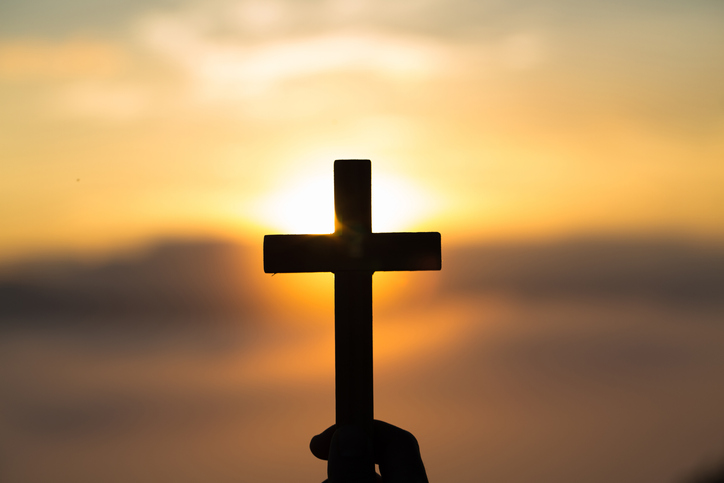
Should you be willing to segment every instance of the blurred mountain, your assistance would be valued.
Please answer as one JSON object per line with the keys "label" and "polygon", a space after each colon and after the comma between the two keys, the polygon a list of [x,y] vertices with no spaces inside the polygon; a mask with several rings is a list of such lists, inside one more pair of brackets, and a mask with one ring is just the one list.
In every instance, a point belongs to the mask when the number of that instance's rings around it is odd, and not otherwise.
{"label": "blurred mountain", "polygon": [[[227,242],[207,241],[173,241],[160,243],[140,254],[117,256],[101,264],[86,264],[71,260],[38,261],[5,268],[0,279],[0,323],[35,320],[73,321],[130,320],[165,322],[222,320],[257,313],[262,310],[251,273],[261,272],[260,261],[254,262],[250,249]],[[493,294],[516,298],[557,299],[603,299],[634,300],[692,308],[724,305],[724,248],[663,239],[631,240],[588,239],[562,242],[485,245],[445,249],[439,296]]]}
{"label": "blurred mountain", "polygon": [[699,244],[678,240],[652,238],[635,240],[615,239],[584,239],[544,243],[528,243],[475,246],[445,252],[443,288],[447,292],[481,293],[490,292],[521,298],[591,299],[616,299],[700,308],[724,305],[724,247]]}
{"label": "blurred mountain", "polygon": [[170,320],[175,323],[214,319],[219,321],[253,313],[256,306],[245,275],[248,270],[248,252],[242,247],[221,241],[172,241],[160,243],[140,254],[119,256],[100,264],[86,264],[72,260],[55,260],[37,261],[6,268],[5,273],[0,279],[0,321],[44,321],[48,320],[82,322],[117,319],[126,324],[132,321],[162,323]]}

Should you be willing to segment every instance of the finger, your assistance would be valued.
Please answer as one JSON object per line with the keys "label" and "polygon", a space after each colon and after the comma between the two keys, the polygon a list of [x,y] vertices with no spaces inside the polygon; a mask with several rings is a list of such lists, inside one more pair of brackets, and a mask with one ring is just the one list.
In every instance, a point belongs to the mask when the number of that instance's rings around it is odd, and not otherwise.
{"label": "finger", "polygon": [[321,433],[313,437],[310,442],[310,449],[313,455],[318,458],[324,460],[328,459],[331,442],[333,435],[336,430],[336,425],[332,425]]}
{"label": "finger", "polygon": [[346,425],[337,428],[332,438],[329,453],[328,476],[331,483],[376,483],[376,478],[374,462],[374,455],[371,439],[362,427],[354,425]]}
{"label": "finger", "polygon": [[373,424],[375,461],[379,464],[380,472],[385,483],[428,483],[426,473],[416,438],[410,432],[384,422],[375,420]]}

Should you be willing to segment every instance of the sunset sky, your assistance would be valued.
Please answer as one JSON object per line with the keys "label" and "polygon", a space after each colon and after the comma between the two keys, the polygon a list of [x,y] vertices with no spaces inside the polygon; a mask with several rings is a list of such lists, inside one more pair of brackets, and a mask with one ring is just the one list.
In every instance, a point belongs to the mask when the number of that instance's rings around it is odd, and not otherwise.
{"label": "sunset sky", "polygon": [[[109,250],[162,236],[217,235],[256,242],[265,232],[324,230],[317,206],[331,219],[331,171],[333,159],[371,158],[379,206],[374,213],[376,230],[435,229],[450,243],[598,233],[635,234],[666,233],[719,242],[724,235],[724,90],[724,6],[716,1],[536,2],[468,1],[215,1],[5,0],[0,8],[0,212],[3,222],[0,244],[3,259],[48,251]],[[327,186],[326,201],[310,195],[316,186]],[[383,220],[382,209],[399,213]]]}
{"label": "sunset sky", "polygon": [[333,230],[333,161],[354,158],[372,160],[373,231],[441,231],[443,271],[374,274],[376,415],[418,435],[431,482],[677,483],[724,456],[724,299],[724,2],[717,0],[444,0],[0,0],[0,480],[16,483],[323,481],[325,465],[308,454],[308,439],[334,421],[333,274],[267,276],[262,270],[261,237],[273,233],[324,233]]}

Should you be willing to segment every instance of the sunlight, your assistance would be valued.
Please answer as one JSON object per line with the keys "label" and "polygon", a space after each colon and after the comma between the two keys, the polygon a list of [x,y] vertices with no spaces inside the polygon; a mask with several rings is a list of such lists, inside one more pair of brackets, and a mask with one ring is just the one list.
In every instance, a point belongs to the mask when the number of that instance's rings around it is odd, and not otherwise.
{"label": "sunlight", "polygon": [[432,208],[431,196],[425,194],[421,188],[403,179],[384,175],[377,177],[372,173],[372,229],[376,232],[396,232],[413,230],[417,223],[421,222],[430,215]]}
{"label": "sunlight", "polygon": [[[332,177],[320,177],[296,180],[261,201],[259,213],[263,218],[263,223],[279,233],[300,234],[325,234],[334,232],[334,193]],[[372,188],[372,228],[374,232],[395,232],[411,230],[416,224],[429,215],[432,205],[430,198],[424,194],[423,190],[400,178],[387,175],[375,176],[373,171]]]}
{"label": "sunlight", "polygon": [[263,203],[262,212],[266,222],[283,233],[318,234],[325,234],[334,232],[334,197],[332,180],[320,177],[296,181],[271,195]]}

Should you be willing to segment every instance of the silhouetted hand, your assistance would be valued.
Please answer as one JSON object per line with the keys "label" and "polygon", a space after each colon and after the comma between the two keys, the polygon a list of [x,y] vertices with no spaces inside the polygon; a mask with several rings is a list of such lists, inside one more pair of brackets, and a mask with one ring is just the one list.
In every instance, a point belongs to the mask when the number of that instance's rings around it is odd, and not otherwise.
{"label": "silhouetted hand", "polygon": [[[373,423],[373,445],[371,445],[368,437],[361,428],[354,426],[344,426],[338,429],[335,424],[313,438],[310,443],[310,449],[317,458],[328,461],[328,480],[324,483],[369,483],[375,481],[385,483],[428,483],[428,481],[417,441],[411,433],[376,419]],[[378,463],[381,475],[369,474],[370,468],[374,468],[373,463]]]}

